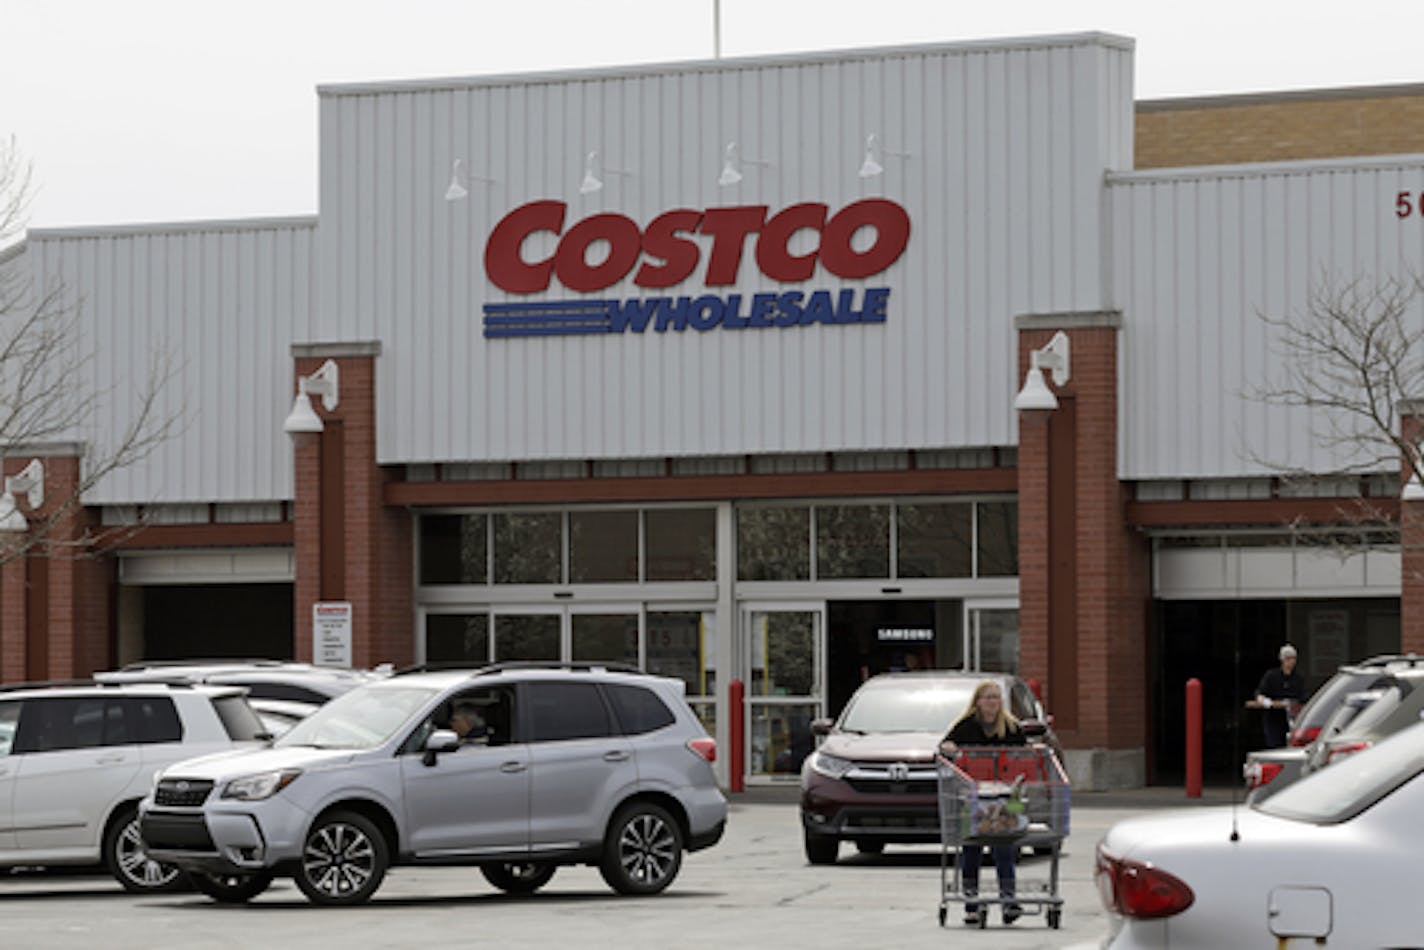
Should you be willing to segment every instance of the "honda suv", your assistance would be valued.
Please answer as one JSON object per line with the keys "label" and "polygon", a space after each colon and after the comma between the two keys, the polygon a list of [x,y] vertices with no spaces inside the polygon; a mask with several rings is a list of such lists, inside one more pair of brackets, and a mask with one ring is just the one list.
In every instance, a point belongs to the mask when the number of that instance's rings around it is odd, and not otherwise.
{"label": "honda suv", "polygon": [[[935,756],[940,740],[965,712],[975,689],[984,680],[998,681],[1010,712],[1019,720],[1026,734],[1061,751],[1042,705],[1024,680],[1012,674],[931,671],[877,675],[860,685],[836,721],[816,720],[812,730],[824,738],[819,748],[806,758],[802,766],[800,804],[806,857],[811,864],[834,864],[842,840],[853,842],[862,853],[878,853],[889,843],[938,843],[940,839]],[[1026,846],[1045,847],[1026,838]]]}
{"label": "honda suv", "polygon": [[138,833],[137,804],[152,786],[154,774],[165,766],[193,756],[240,746],[261,746],[263,727],[238,687],[176,686],[161,684],[101,685],[87,681],[62,684],[22,684],[0,688],[0,867],[104,864],[124,888],[133,892],[161,892],[183,886],[179,869],[146,856]]}
{"label": "honda suv", "polygon": [[532,893],[550,880],[560,864],[591,863],[620,894],[655,894],[669,886],[680,869],[683,854],[716,844],[722,835],[728,807],[712,773],[715,746],[684,699],[682,682],[615,665],[503,664],[476,670],[408,671],[359,687],[325,704],[262,751],[204,757],[175,765],[162,772],[141,808],[142,837],[150,855],[188,871],[198,889],[220,902],[244,902],[262,892],[276,875],[291,875],[308,899],[317,904],[350,905],[369,900],[392,865],[473,865],[496,887],[510,893]]}

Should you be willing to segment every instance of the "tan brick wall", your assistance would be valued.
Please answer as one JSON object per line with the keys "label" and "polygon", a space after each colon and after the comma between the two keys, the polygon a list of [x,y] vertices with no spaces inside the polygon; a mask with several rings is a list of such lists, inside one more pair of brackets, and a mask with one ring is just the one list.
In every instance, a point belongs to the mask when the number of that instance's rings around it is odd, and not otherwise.
{"label": "tan brick wall", "polygon": [[1136,105],[1135,166],[1140,169],[1395,154],[1424,153],[1424,87],[1401,87],[1396,90],[1327,90],[1316,93],[1287,93],[1274,96],[1232,96],[1219,99],[1145,102]]}

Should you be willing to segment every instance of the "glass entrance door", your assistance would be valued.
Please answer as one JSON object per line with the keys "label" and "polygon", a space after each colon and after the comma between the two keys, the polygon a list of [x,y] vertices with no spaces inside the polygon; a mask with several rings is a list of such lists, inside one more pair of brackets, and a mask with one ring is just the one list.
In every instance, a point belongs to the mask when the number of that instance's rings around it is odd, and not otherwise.
{"label": "glass entrance door", "polygon": [[792,781],[798,778],[802,761],[814,746],[810,725],[813,719],[824,714],[825,610],[823,603],[796,605],[746,605],[741,612],[747,711],[746,766],[748,777]]}
{"label": "glass entrance door", "polygon": [[965,601],[965,649],[966,667],[971,670],[1014,673],[1019,672],[1019,612],[1017,603],[1012,601]]}

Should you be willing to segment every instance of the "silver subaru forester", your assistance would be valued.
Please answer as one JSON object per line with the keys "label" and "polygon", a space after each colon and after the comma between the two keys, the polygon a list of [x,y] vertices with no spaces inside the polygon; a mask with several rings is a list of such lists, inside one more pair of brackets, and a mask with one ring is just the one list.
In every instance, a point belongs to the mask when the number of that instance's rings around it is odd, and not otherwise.
{"label": "silver subaru forester", "polygon": [[338,906],[369,900],[392,865],[475,865],[493,886],[512,893],[530,893],[548,882],[560,864],[594,864],[619,894],[654,894],[666,889],[680,870],[682,854],[712,846],[723,834],[728,806],[713,776],[715,746],[683,698],[683,683],[611,664],[505,664],[474,670],[402,673],[361,687],[327,703],[265,749],[186,760],[162,770],[140,808],[142,838],[149,857],[182,867],[198,889],[219,902],[244,902],[264,891],[276,875],[290,875],[312,902]]}

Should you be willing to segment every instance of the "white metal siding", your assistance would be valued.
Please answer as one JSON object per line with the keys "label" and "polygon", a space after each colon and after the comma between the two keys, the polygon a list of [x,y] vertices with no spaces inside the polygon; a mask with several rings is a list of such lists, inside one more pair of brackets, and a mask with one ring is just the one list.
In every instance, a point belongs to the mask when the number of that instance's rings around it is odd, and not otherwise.
{"label": "white metal siding", "polygon": [[30,232],[28,247],[38,281],[60,280],[79,308],[80,342],[88,358],[81,386],[100,395],[90,427],[73,438],[91,443],[99,456],[109,456],[133,418],[138,395],[146,387],[158,353],[166,355],[174,376],[160,389],[156,417],[181,420],[177,431],[148,457],[103,479],[86,497],[87,504],[219,502],[292,498],[292,449],[281,427],[294,393],[290,345],[294,337],[306,339],[315,308],[314,221],[307,219]]}
{"label": "white metal siding", "polygon": [[[1368,284],[1418,273],[1424,256],[1424,218],[1396,218],[1394,203],[1397,191],[1417,192],[1424,180],[1424,156],[1124,174],[1110,179],[1114,305],[1124,313],[1119,441],[1122,476],[1129,479],[1236,477],[1289,469],[1329,472],[1353,460],[1328,452],[1311,433],[1320,426],[1302,409],[1266,405],[1256,394],[1282,381],[1280,344],[1258,314],[1282,317],[1304,313],[1311,286],[1360,279]],[[1413,318],[1424,324],[1424,302],[1417,301]]]}
{"label": "white metal siding", "polygon": [[[1131,42],[1116,37],[1085,36],[562,75],[323,89],[321,104],[321,319],[311,330],[313,342],[380,339],[379,456],[381,462],[670,456],[1014,444],[1015,341],[1011,318],[1020,313],[1103,308],[1103,171],[1129,167],[1132,135]],[[913,224],[908,250],[889,271],[867,281],[843,282],[819,268],[805,289],[890,285],[889,319],[884,325],[485,340],[480,316],[485,301],[508,299],[483,274],[484,238],[508,210],[543,197],[569,202],[565,227],[597,211],[619,211],[643,225],[668,209],[822,201],[834,211],[869,195],[888,197],[907,207]],[[715,183],[729,141],[737,142],[745,160],[741,184],[722,189]],[[856,175],[870,132],[883,142],[885,175],[864,181]],[[602,192],[579,195],[584,156],[595,149],[606,170]],[[442,197],[456,157],[474,176],[465,201],[447,203]],[[760,278],[748,248],[734,293],[778,289]],[[601,295],[622,298],[652,296],[626,280]],[[703,264],[673,295],[702,293]],[[525,256],[537,260],[553,247],[531,238]],[[573,296],[555,283],[545,299]]]}

